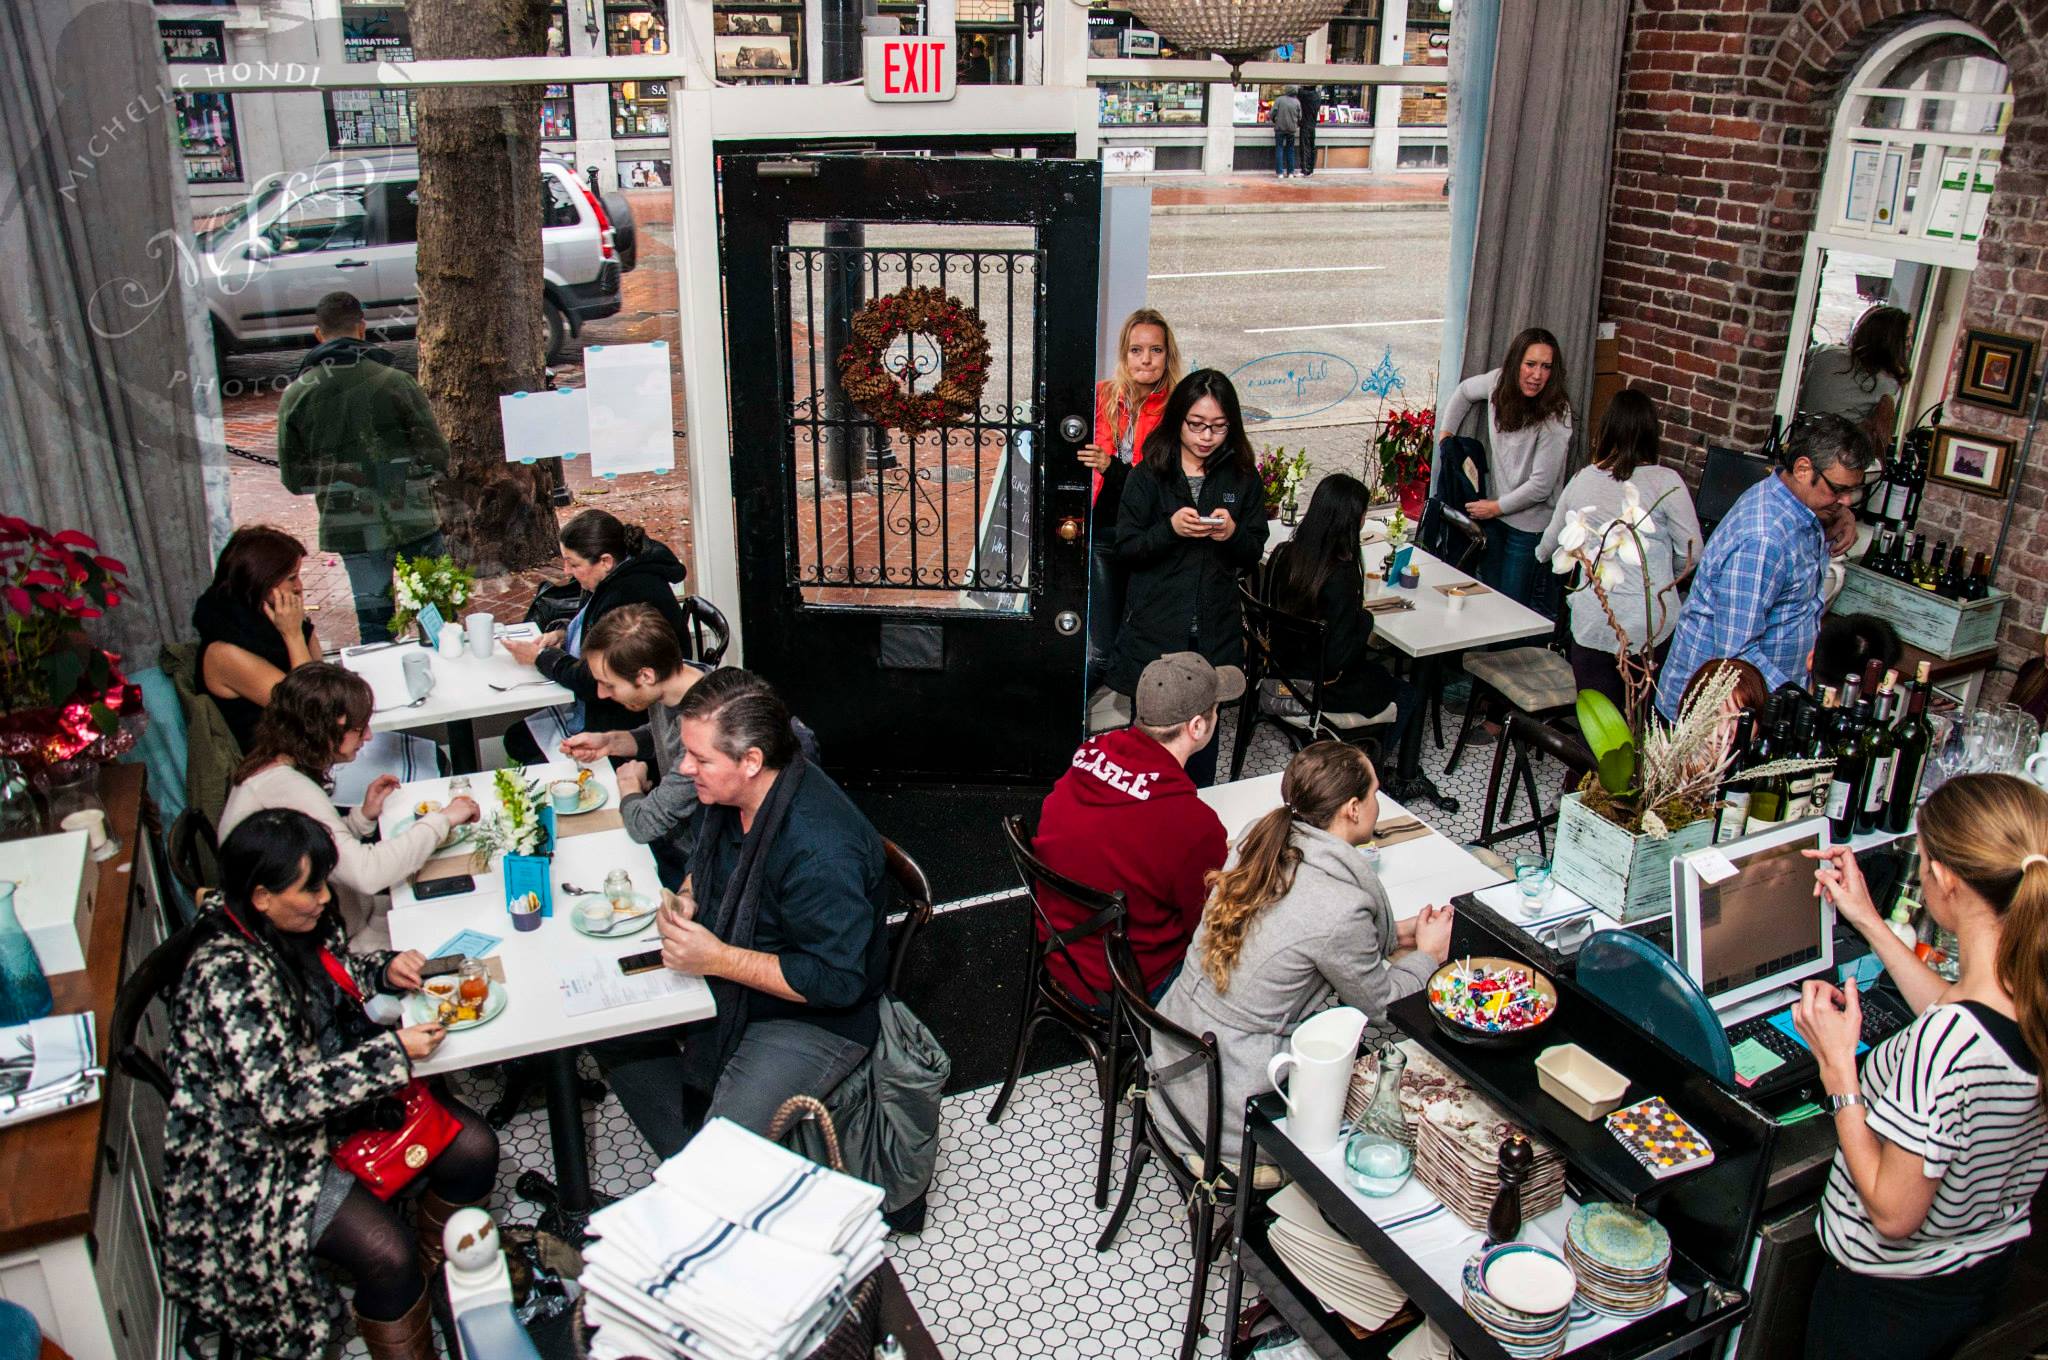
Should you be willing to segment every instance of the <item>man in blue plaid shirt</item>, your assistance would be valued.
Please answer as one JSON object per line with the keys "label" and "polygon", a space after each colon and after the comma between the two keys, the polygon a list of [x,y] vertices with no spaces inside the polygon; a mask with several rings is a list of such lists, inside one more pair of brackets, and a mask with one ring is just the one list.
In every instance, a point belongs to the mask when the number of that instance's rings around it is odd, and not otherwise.
{"label": "man in blue plaid shirt", "polygon": [[1858,427],[1835,415],[1802,417],[1783,447],[1777,474],[1763,479],[1741,495],[1709,540],[1660,674],[1656,705],[1662,716],[1675,721],[1681,697],[1692,676],[1711,659],[1738,658],[1757,666],[1770,689],[1806,680],[1823,608],[1823,586],[1829,555],[1829,521],[1840,522],[1861,488],[1865,471],[1876,455],[1869,437]]}

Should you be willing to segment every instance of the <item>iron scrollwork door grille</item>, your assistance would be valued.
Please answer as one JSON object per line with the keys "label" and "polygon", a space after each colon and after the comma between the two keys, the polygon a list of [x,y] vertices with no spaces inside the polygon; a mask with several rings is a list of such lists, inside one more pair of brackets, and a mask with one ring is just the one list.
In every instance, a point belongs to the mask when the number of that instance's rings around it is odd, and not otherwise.
{"label": "iron scrollwork door grille", "polygon": [[[1038,463],[1032,447],[1040,414],[1040,360],[1044,336],[1042,252],[1039,248],[973,248],[791,244],[773,248],[779,330],[787,359],[783,448],[792,521],[785,539],[788,585],[808,590],[813,603],[859,603],[858,599],[817,598],[819,588],[879,588],[974,595],[982,603],[1033,589],[1037,547],[1030,522]],[[973,419],[916,436],[886,431],[843,399],[827,370],[839,357],[825,349],[823,322],[827,292],[835,287],[867,300],[911,286],[937,287],[976,310],[988,332],[991,368]],[[915,336],[894,340],[884,362],[912,393],[939,381],[937,345]],[[1012,239],[1030,228],[984,228]]]}

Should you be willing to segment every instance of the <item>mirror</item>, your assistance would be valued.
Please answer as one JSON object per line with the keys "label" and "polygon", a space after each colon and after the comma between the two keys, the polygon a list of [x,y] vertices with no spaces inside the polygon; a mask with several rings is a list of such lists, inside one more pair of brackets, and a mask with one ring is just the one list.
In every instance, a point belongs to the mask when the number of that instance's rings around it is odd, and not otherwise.
{"label": "mirror", "polygon": [[[1971,271],[1846,249],[1822,248],[1810,284],[1811,323],[1804,339],[1786,359],[1795,374],[1793,413],[1832,412],[1864,424],[1887,450],[1942,397],[1946,364]],[[1889,352],[1907,372],[1903,385],[1879,363],[1852,358],[1850,352],[1859,325],[1869,325],[1870,349]],[[1879,343],[1887,328],[1883,308],[1904,312],[1904,339]]]}

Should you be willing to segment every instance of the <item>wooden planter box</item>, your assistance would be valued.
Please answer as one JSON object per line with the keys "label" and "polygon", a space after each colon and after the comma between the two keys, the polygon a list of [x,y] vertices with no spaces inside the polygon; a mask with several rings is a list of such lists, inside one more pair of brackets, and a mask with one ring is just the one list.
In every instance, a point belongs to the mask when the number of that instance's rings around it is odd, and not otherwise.
{"label": "wooden planter box", "polygon": [[1675,857],[1709,845],[1714,817],[1700,818],[1662,840],[1632,835],[1585,806],[1579,793],[1566,794],[1561,804],[1553,864],[1553,880],[1593,905],[1627,924],[1663,914],[1671,910],[1669,867]]}
{"label": "wooden planter box", "polygon": [[1833,604],[1833,612],[1873,614],[1890,621],[1903,641],[1946,660],[1976,652],[1995,645],[2008,593],[1994,589],[1979,601],[1951,600],[1849,562],[1845,567],[1845,584]]}

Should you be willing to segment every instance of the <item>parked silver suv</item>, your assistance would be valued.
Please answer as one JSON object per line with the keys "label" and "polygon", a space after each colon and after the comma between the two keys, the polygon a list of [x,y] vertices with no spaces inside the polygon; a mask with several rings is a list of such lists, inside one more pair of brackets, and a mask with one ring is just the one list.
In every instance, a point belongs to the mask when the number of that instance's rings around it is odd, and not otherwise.
{"label": "parked silver suv", "polygon": [[[387,337],[409,335],[416,328],[419,294],[416,269],[418,160],[413,153],[392,154],[327,161],[312,170],[267,177],[249,197],[198,238],[202,277],[218,352],[313,344],[313,312],[319,297],[346,289],[362,300],[371,333]],[[557,361],[570,335],[579,334],[585,322],[620,310],[621,266],[606,211],[566,161],[556,156],[541,157],[545,304],[549,363]]]}

